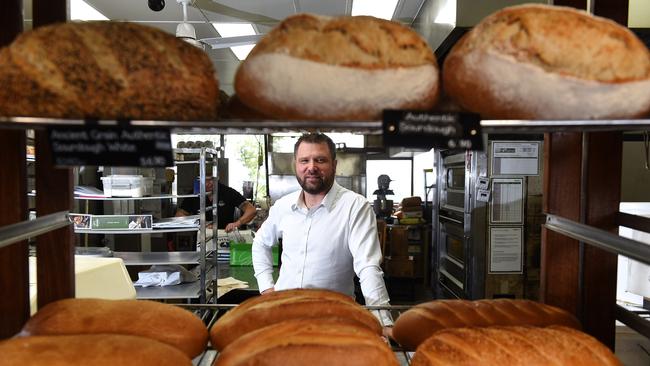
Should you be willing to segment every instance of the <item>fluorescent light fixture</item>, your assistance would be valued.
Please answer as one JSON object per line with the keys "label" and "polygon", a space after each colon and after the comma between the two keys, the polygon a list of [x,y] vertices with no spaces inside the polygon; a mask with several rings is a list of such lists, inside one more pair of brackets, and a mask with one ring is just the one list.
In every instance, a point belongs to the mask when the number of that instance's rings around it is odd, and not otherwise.
{"label": "fluorescent light fixture", "polygon": [[446,2],[440,10],[433,23],[442,24],[447,24],[456,25],[456,10],[457,0],[447,0]]}
{"label": "fluorescent light fixture", "polygon": [[399,0],[354,0],[352,4],[351,16],[364,15],[368,15],[389,20],[392,20],[398,1]]}
{"label": "fluorescent light fixture", "polygon": [[[251,35],[255,35],[256,33],[251,23],[212,23],[213,27],[214,27],[221,37],[231,37]],[[230,47],[232,51],[239,60],[244,60],[250,52],[254,47],[256,45],[252,44],[253,45],[246,45]]]}
{"label": "fluorescent light fixture", "polygon": [[94,20],[98,20],[105,21],[109,19],[100,12],[88,4],[83,0],[70,0],[71,17],[70,15],[71,20],[81,20],[85,21]]}

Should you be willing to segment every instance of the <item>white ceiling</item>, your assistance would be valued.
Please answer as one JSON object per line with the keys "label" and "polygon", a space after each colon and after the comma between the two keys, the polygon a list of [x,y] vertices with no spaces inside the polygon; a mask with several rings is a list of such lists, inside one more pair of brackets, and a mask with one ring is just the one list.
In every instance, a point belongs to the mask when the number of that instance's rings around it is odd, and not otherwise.
{"label": "white ceiling", "polygon": [[[239,22],[252,23],[259,34],[266,33],[283,19],[290,15],[305,12],[334,16],[339,15],[350,15],[353,0],[192,0],[188,12],[188,21],[194,25],[198,39],[220,37],[209,22]],[[165,0],[165,6],[162,11],[156,12],[149,9],[147,0],[86,0],[86,2],[112,20],[135,22],[160,28],[174,35],[177,24],[183,20],[182,6],[175,0]],[[220,49],[214,50],[205,48],[219,73],[220,87],[229,94],[233,93],[232,79],[240,62],[229,49]],[[399,0],[393,19],[409,26],[411,25],[426,0]],[[25,29],[31,28],[31,1],[24,1],[25,11]]]}

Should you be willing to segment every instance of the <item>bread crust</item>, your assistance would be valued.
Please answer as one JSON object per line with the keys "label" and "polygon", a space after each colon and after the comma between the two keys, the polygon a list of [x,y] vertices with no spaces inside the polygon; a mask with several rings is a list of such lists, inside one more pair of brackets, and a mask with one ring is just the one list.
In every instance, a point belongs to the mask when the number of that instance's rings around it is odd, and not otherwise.
{"label": "bread crust", "polygon": [[259,365],[314,365],[397,366],[398,362],[390,347],[376,334],[368,329],[334,321],[330,321],[319,319],[295,319],[281,322],[256,330],[237,339],[221,352],[214,366]]}
{"label": "bread crust", "polygon": [[382,109],[396,108],[429,109],[435,105],[439,92],[438,68],[433,53],[424,40],[412,30],[397,23],[370,17],[325,17],[308,14],[299,14],[287,18],[262,39],[238,69],[235,79],[235,91],[243,103],[263,114],[285,119],[334,120],[363,120],[380,118]]}
{"label": "bread crust", "polygon": [[578,329],[581,328],[579,321],[571,314],[559,308],[528,300],[495,299],[495,300],[486,299],[477,301],[461,300],[436,300],[420,304],[401,314],[395,323],[393,330],[393,336],[395,340],[407,349],[414,350],[431,335],[443,329],[469,327],[507,326],[522,325],[538,326],[561,325]]}
{"label": "bread crust", "polygon": [[22,34],[10,45],[0,52],[0,115],[69,118],[187,120],[211,120],[216,118],[218,106],[218,81],[212,64],[206,53],[173,36],[155,28],[124,22],[86,22],[82,23],[62,23],[45,26]]}
{"label": "bread crust", "polygon": [[188,366],[192,365],[190,358],[179,350],[166,344],[146,338],[134,336],[105,334],[97,335],[40,336],[14,338],[0,342],[0,366],[33,365],[65,366],[74,365],[115,366]]}
{"label": "bread crust", "polygon": [[299,289],[295,290],[276,291],[270,294],[256,297],[247,300],[225,314],[210,328],[210,340],[213,347],[218,350],[222,350],[241,336],[257,329],[283,321],[293,319],[325,319],[344,323],[359,327],[366,328],[378,335],[382,335],[382,328],[378,320],[368,311],[356,303],[348,296],[328,290]]}
{"label": "bread crust", "polygon": [[199,318],[190,312],[175,306],[146,300],[114,300],[92,299],[65,299],[48,304],[31,317],[24,326],[19,336],[52,335],[73,335],[102,333],[140,336],[156,340],[170,345],[179,349],[190,357],[194,357],[203,352],[207,344],[208,336],[207,328]]}
{"label": "bread crust", "polygon": [[444,92],[466,109],[480,114],[483,118],[506,119],[588,119],[633,118],[645,115],[650,111],[650,54],[644,44],[629,30],[607,19],[596,17],[572,8],[532,4],[505,8],[487,17],[456,44],[445,61],[442,74]]}
{"label": "bread crust", "polygon": [[545,328],[535,327],[502,327],[446,329],[436,333],[419,346],[411,362],[412,366],[450,365],[459,366],[503,365],[514,366],[547,365],[598,366],[617,366],[622,364],[608,348],[589,335],[567,327],[554,326]]}

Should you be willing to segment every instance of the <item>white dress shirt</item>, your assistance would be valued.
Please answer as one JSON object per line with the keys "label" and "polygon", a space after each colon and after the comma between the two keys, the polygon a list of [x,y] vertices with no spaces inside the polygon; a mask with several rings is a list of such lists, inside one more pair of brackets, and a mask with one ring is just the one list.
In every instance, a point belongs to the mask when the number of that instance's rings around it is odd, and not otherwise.
{"label": "white dress shirt", "polygon": [[[289,194],[277,201],[271,208],[267,219],[256,233],[252,248],[252,257],[255,274],[260,292],[273,287],[277,290],[300,288],[324,288],[354,296],[354,273],[359,277],[361,289],[367,305],[387,305],[389,301],[380,264],[382,259],[377,232],[375,215],[370,205],[364,197],[342,187],[335,182],[320,204],[307,210],[302,197],[302,190]],[[281,237],[283,246],[282,263],[277,284],[273,282],[272,246],[276,245]]]}

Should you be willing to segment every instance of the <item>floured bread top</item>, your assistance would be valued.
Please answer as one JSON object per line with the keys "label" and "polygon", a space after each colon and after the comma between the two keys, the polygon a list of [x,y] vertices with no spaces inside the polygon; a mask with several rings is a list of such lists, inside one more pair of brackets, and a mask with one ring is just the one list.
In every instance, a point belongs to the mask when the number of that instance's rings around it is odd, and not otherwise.
{"label": "floured bread top", "polygon": [[333,65],[373,69],[415,66],[437,63],[433,53],[423,38],[414,31],[398,23],[367,16],[326,17],[309,14],[297,14],[284,20],[256,45],[249,57],[267,53],[280,53],[307,60]]}
{"label": "floured bread top", "polygon": [[478,49],[513,56],[517,61],[533,64],[551,72],[572,76],[583,79],[605,82],[621,82],[645,79],[650,76],[650,54],[644,44],[626,28],[604,18],[592,16],[585,12],[566,7],[557,7],[542,5],[525,5],[506,8],[487,17],[471,31],[459,46],[462,52],[470,52]]}

